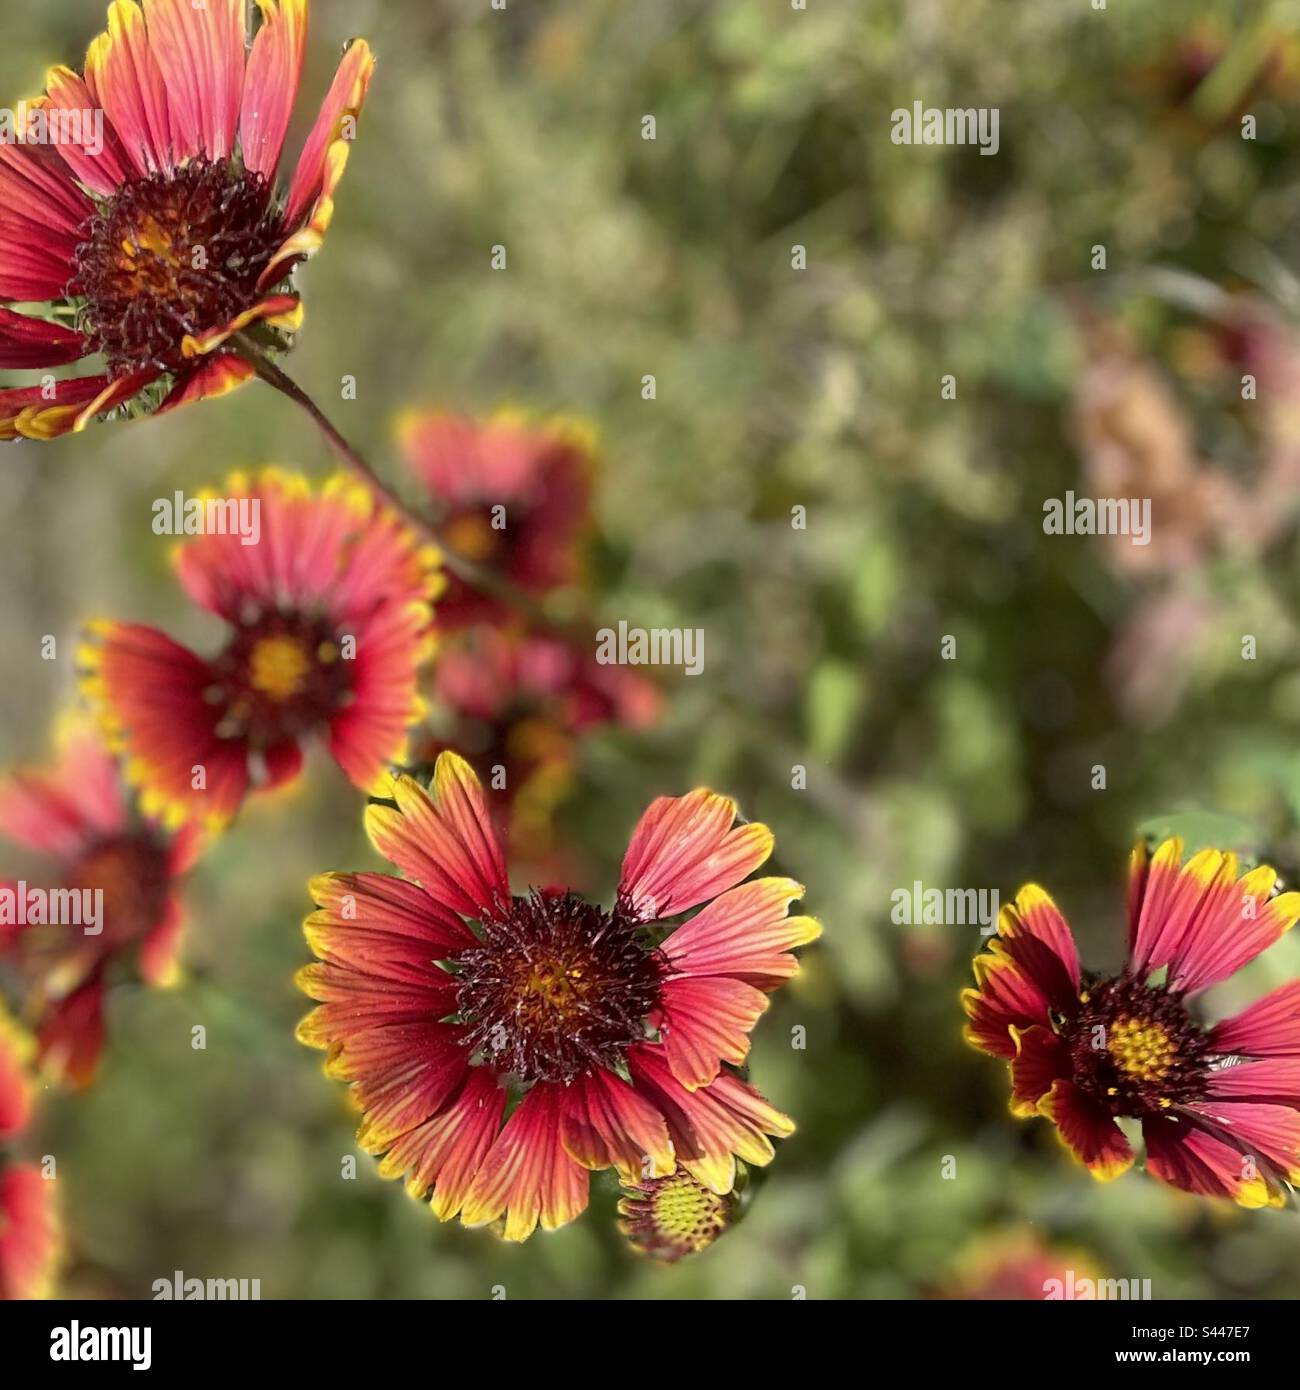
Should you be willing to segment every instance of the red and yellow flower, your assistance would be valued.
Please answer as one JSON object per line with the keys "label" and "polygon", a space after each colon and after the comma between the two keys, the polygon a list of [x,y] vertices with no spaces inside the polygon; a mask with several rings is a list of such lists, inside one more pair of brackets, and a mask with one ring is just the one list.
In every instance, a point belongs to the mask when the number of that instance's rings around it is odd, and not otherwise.
{"label": "red and yellow flower", "polygon": [[291,272],[323,242],[374,63],[365,41],[355,41],[346,51],[285,191],[277,191],[277,173],[302,70],[308,23],[308,0],[258,0],[259,25],[250,45],[244,0],[113,0],[106,31],[90,43],[83,76],[62,65],[48,70],[44,95],[27,104],[37,141],[0,144],[0,300],[30,307],[0,310],[0,368],[47,370],[99,356],[103,370],[0,392],[0,438],[47,439],[77,429],[121,406],[168,408],[230,391],[254,372],[231,344],[237,333],[250,332],[264,350],[282,348],[303,319]]}
{"label": "red and yellow flower", "polygon": [[[319,1005],[298,1027],[301,1042],[328,1050],[327,1074],[348,1083],[363,1117],[357,1139],[417,1199],[428,1197],[437,1216],[477,1227],[504,1219],[503,1235],[513,1241],[572,1221],[586,1207],[590,1171],[613,1167],[626,1182],[668,1176],[679,1166],[719,1196],[734,1187],[738,1161],[763,1166],[774,1156],[770,1136],[786,1136],[794,1125],[733,1071],[747,1059],[751,1029],[776,988],[799,968],[792,950],[819,935],[816,921],[786,914],[803,889],[775,876],[742,883],[771,853],[772,833],[762,824],[736,824],[736,803],[706,790],[652,802],[633,833],[613,907],[607,910],[557,888],[513,894],[480,784],[464,759],[446,752],[437,761],[430,793],[409,777],[398,776],[365,818],[373,844],[406,875],[326,873],[311,883],[317,909],[304,927],[317,961],[300,971],[299,984]],[[695,908],[702,910],[673,930],[670,922]]]}
{"label": "red and yellow flower", "polygon": [[340,474],[316,490],[304,476],[268,469],[255,476],[235,475],[226,481],[225,500],[258,502],[261,538],[247,546],[239,534],[204,534],[177,546],[174,567],[189,598],[228,624],[227,643],[215,657],[201,658],[154,627],[111,621],[94,624],[81,654],[87,693],[103,719],[113,747],[125,754],[127,775],[140,789],[143,809],[173,826],[197,819],[217,828],[234,816],[248,791],[284,785],[300,773],[305,739],[322,733],[335,760],[356,786],[366,790],[406,750],[407,731],[424,710],[417,688],[419,668],[433,651],[431,603],[440,587],[439,556],[394,515],[378,507],[368,489]]}
{"label": "red and yellow flower", "polygon": [[1000,915],[997,937],[974,962],[977,987],[963,992],[969,1043],[1009,1063],[1013,1114],[1051,1118],[1065,1147],[1099,1180],[1113,1179],[1133,1164],[1135,1152],[1116,1119],[1123,1116],[1141,1123],[1148,1173],[1187,1193],[1230,1198],[1245,1207],[1279,1206],[1300,1176],[1300,981],[1283,985],[1238,1015],[1206,1028],[1188,1005],[1208,987],[1225,980],[1276,941],[1300,916],[1300,892],[1276,893],[1277,874],[1265,865],[1241,875],[1235,854],[1205,848],[1183,864],[1183,843],[1175,837],[1151,854],[1142,843],[1131,854],[1127,963],[1117,976],[1083,973],[1070,927],[1049,896],[1037,885],[1027,885]]}
{"label": "red and yellow flower", "polygon": [[85,1086],[93,1079],[105,1039],[104,996],[113,973],[121,969],[151,985],[164,986],[174,981],[184,914],[176,886],[199,852],[199,834],[191,827],[170,835],[158,823],[137,818],[115,762],[89,723],[69,718],[61,724],[56,762],[49,769],[16,771],[0,780],[0,835],[38,854],[52,867],[51,886],[102,892],[102,916],[93,935],[74,925],[0,926],[0,950],[15,957],[32,990],[31,1009],[36,1022],[39,1059],[45,1069],[74,1086]]}
{"label": "red and yellow flower", "polygon": [[492,789],[489,798],[495,828],[519,855],[536,865],[556,853],[553,815],[576,781],[581,736],[602,724],[640,730],[655,722],[661,702],[657,686],[627,667],[602,666],[565,638],[481,623],[460,631],[442,646],[432,677],[431,715],[438,725],[415,751],[416,763],[431,763],[441,751],[460,751]]}
{"label": "red and yellow flower", "polygon": [[[399,441],[408,465],[434,502],[439,532],[450,552],[506,580],[522,593],[536,599],[577,582],[582,578],[582,541],[590,523],[590,476],[593,465],[593,436],[590,428],[568,419],[534,423],[518,411],[504,410],[483,421],[443,412],[408,412],[399,425]],[[440,621],[446,631],[506,616],[499,600],[452,575],[440,608]]]}
{"label": "red and yellow flower", "polygon": [[[57,1257],[58,1233],[51,1182],[47,1181],[36,1167],[0,1157],[0,1301],[40,1299],[50,1295]],[[5,1015],[0,1012],[0,1143],[5,1145],[21,1135],[30,1122],[32,1108],[32,1089],[29,1067],[34,1049],[31,1040]]]}

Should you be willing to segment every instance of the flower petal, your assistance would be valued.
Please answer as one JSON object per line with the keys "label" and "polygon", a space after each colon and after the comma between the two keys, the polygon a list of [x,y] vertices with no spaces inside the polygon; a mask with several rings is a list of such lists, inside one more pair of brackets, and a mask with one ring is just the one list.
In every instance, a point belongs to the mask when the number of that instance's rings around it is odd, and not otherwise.
{"label": "flower petal", "polygon": [[217,162],[226,160],[233,151],[244,77],[245,47],[244,0],[149,0],[143,0],[149,48],[156,62],[168,101],[173,155],[177,162],[201,156]]}
{"label": "flower petal", "polygon": [[421,960],[431,961],[474,945],[477,939],[458,916],[431,898],[419,886],[387,873],[325,873],[310,880],[310,894],[321,910],[307,919],[306,932],[310,946],[319,957],[366,970],[368,944],[381,942],[394,950],[406,941]]}
{"label": "flower petal", "polygon": [[732,827],[737,814],[736,802],[705,789],[698,789],[684,797],[655,799],[639,821],[624,859],[619,886],[619,901],[641,921],[661,920],[682,913],[736,885],[768,858],[774,842],[767,826],[755,823]]}
{"label": "flower petal", "polygon": [[768,1005],[767,995],[742,981],[721,977],[671,979],[662,987],[663,1043],[673,1075],[691,1091],[710,1084],[719,1073],[722,1061],[739,1066],[746,1060],[750,1046],[749,1033]]}
{"label": "flower petal", "polygon": [[1174,839],[1162,843],[1144,873],[1131,966],[1140,977],[1167,966],[1169,989],[1189,996],[1229,977],[1279,938],[1300,916],[1300,894],[1290,893],[1270,898],[1277,874],[1269,866],[1261,866],[1238,879],[1238,862],[1234,853],[1203,849],[1180,867],[1182,841]]}
{"label": "flower petal", "polygon": [[563,1094],[561,1122],[562,1140],[567,1154],[587,1169],[598,1170],[614,1166],[623,1178],[638,1182],[644,1177],[666,1176],[674,1171],[676,1165],[672,1143],[662,1114],[638,1091],[615,1074],[601,1069],[576,1077]]}
{"label": "flower petal", "polygon": [[245,168],[273,183],[301,78],[308,26],[308,0],[257,0],[262,20],[249,56],[244,79],[240,117],[240,141]]}
{"label": "flower petal", "polygon": [[759,1092],[725,1071],[710,1085],[690,1092],[672,1075],[661,1045],[645,1044],[629,1048],[627,1059],[633,1082],[664,1115],[679,1163],[698,1181],[721,1195],[734,1188],[737,1156],[754,1167],[769,1164],[775,1152],[768,1136],[785,1137],[794,1132],[794,1123],[769,1104]]}
{"label": "flower petal", "polygon": [[1053,1007],[1068,1014],[1077,1009],[1080,969],[1077,951],[1070,927],[1049,895],[1035,883],[1021,887],[1013,906],[1004,907],[998,917],[998,936],[1007,953],[1034,982]]}
{"label": "flower petal", "polygon": [[1300,979],[1279,987],[1234,1016],[1215,1025],[1210,1034],[1210,1044],[1213,1051],[1220,1054],[1253,1057],[1300,1056]]}
{"label": "flower petal", "polygon": [[[108,622],[91,625],[92,638],[79,651],[83,690],[98,713],[112,748],[125,754],[127,780],[140,789],[143,812],[173,829],[198,818],[220,828],[236,813],[249,787],[248,750],[243,739],[221,738],[217,731],[222,709],[204,697],[214,678],[207,663],[157,630],[141,625]],[[203,771],[202,785],[196,787],[197,771]]]}
{"label": "flower petal", "polygon": [[[133,173],[131,164],[117,137],[82,78],[66,66],[55,66],[47,72],[45,82],[47,98],[41,105],[56,112],[75,113],[75,121],[67,123],[69,135],[81,135],[79,140],[60,140],[57,151],[73,175],[96,195],[103,198],[111,197]],[[87,114],[96,122],[94,128],[87,129]]]}
{"label": "flower petal", "polygon": [[661,946],[675,973],[682,976],[729,975],[762,989],[773,989],[798,971],[798,960],[789,951],[819,938],[822,926],[810,916],[786,916],[790,903],[804,897],[804,887],[788,878],[770,877],[747,882],[720,895],[666,938]]}
{"label": "flower petal", "polygon": [[391,1179],[406,1174],[406,1189],[414,1199],[423,1200],[432,1188],[431,1208],[441,1221],[451,1220],[460,1211],[472,1181],[499,1132],[508,1095],[488,1068],[471,1068],[458,1095],[438,1113],[397,1139],[379,1163],[380,1176]]}
{"label": "flower petal", "polygon": [[54,1183],[45,1179],[39,1169],[30,1165],[10,1164],[0,1169],[0,1300],[28,1300],[45,1298],[50,1294],[58,1245],[58,1226],[53,1199]]}
{"label": "flower petal", "polygon": [[374,1155],[386,1151],[394,1141],[439,1112],[462,1085],[468,1068],[468,1050],[462,1043],[462,1030],[455,1026],[427,1019],[392,1022],[351,1034],[331,1052],[325,1068],[332,1078],[351,1083],[352,1098],[364,1114],[356,1136],[361,1147]]}
{"label": "flower petal", "polygon": [[175,142],[166,84],[149,42],[144,15],[135,0],[113,0],[108,11],[108,30],[92,41],[86,56],[85,80],[97,106],[103,107],[136,173],[143,176],[155,171],[170,171],[173,167]]}
{"label": "flower petal", "polygon": [[1185,1117],[1170,1116],[1145,1120],[1143,1126],[1147,1172],[1175,1188],[1198,1195],[1229,1198],[1245,1208],[1283,1205],[1284,1196],[1239,1148],[1209,1133]]}
{"label": "flower petal", "polygon": [[459,1215],[466,1226],[484,1225],[505,1215],[504,1238],[510,1241],[525,1241],[540,1223],[544,1230],[554,1230],[578,1217],[588,1204],[589,1172],[567,1155],[561,1140],[562,1086],[545,1082],[534,1085],[514,1111],[475,1175]]}
{"label": "flower petal", "polygon": [[349,128],[360,114],[374,69],[374,58],[365,40],[355,40],[346,50],[312,130],[308,136],[292,180],[284,218],[285,226],[297,230],[313,204],[330,197],[342,168],[330,171],[330,160],[346,161]]}
{"label": "flower petal", "polygon": [[393,793],[397,809],[379,805],[368,806],[365,818],[367,830],[378,851],[423,886],[433,898],[466,918],[492,918],[507,911],[510,898],[504,860],[491,825],[482,787],[470,766],[455,753],[442,753],[437,760],[432,785],[434,800],[409,776],[394,778]]}
{"label": "flower petal", "polygon": [[1131,1166],[1134,1160],[1133,1150],[1110,1114],[1092,1100],[1070,1080],[1059,1077],[1038,1103],[1038,1111],[1053,1121],[1062,1142],[1098,1181],[1109,1181],[1119,1176]]}
{"label": "flower petal", "polygon": [[0,308],[0,369],[29,369],[67,364],[81,359],[87,352],[85,340],[79,332],[71,327]]}
{"label": "flower petal", "polygon": [[75,1089],[85,1089],[94,1079],[105,1040],[105,1027],[103,1010],[105,989],[102,970],[97,970],[71,993],[46,1005],[37,1029],[38,1053],[41,1066]]}
{"label": "flower petal", "polygon": [[1010,1065],[1012,1085],[1011,1112],[1019,1117],[1028,1119],[1039,1113],[1039,1101],[1049,1093],[1057,1080],[1070,1077],[1070,1051],[1060,1038],[1047,1027],[1037,1025],[1024,1030],[1013,1027],[1009,1030],[1016,1047],[1016,1054]]}
{"label": "flower petal", "polygon": [[1036,1025],[1050,1025],[1049,1002],[1046,994],[1019,963],[1009,955],[1003,942],[999,939],[992,942],[988,951],[977,954],[972,963],[977,985],[962,992],[961,1000],[969,1021],[964,1030],[966,1041],[973,1047],[1008,1061],[1016,1056],[1016,1048],[1010,1029],[1026,1030]]}

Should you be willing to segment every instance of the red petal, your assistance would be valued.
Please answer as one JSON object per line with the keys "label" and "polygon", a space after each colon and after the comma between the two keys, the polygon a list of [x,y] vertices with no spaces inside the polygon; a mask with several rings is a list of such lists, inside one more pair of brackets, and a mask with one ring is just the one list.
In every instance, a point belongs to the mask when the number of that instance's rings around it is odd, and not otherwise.
{"label": "red petal", "polygon": [[665,939],[662,948],[678,976],[728,975],[761,988],[774,988],[798,970],[798,961],[789,951],[820,936],[821,927],[813,918],[786,916],[790,903],[804,896],[804,887],[790,879],[771,877],[748,882],[720,895]]}
{"label": "red petal", "polygon": [[1100,1181],[1110,1181],[1125,1172],[1134,1162],[1133,1150],[1110,1114],[1092,1100],[1070,1080],[1058,1079],[1038,1104],[1038,1111],[1055,1122],[1061,1140],[1077,1159]]}
{"label": "red petal", "polygon": [[54,1182],[46,1180],[36,1167],[11,1164],[0,1170],[0,1300],[30,1300],[47,1296],[56,1258],[58,1234],[53,1197]]}
{"label": "red petal", "polygon": [[1049,1002],[1044,992],[1029,976],[1021,965],[1011,958],[1000,940],[995,940],[988,951],[975,956],[972,964],[978,987],[962,991],[961,1000],[969,1019],[964,1035],[972,1046],[1008,1061],[1014,1058],[1016,1051],[1010,1028],[1025,1030],[1037,1025],[1050,1025]]}
{"label": "red petal", "polygon": [[148,39],[144,15],[134,0],[113,0],[108,12],[108,30],[92,42],[86,55],[85,78],[97,106],[103,107],[137,173],[143,176],[153,171],[169,171],[173,166],[174,137],[166,86]]}
{"label": "red petal", "polygon": [[664,1118],[647,1099],[620,1078],[602,1069],[576,1078],[564,1092],[561,1123],[565,1151],[577,1162],[592,1170],[614,1167],[628,1181],[669,1175],[675,1168],[674,1152]]}
{"label": "red petal", "polygon": [[1282,1205],[1283,1195],[1238,1147],[1210,1134],[1184,1117],[1144,1120],[1143,1131],[1146,1147],[1146,1171],[1174,1187],[1197,1195],[1230,1198],[1242,1206],[1253,1208]]}
{"label": "red petal", "polygon": [[660,920],[680,914],[736,885],[768,858],[774,840],[768,827],[757,823],[733,827],[737,803],[705,789],[698,789],[685,797],[654,799],[636,827],[623,862],[619,886],[620,901],[642,921]]}
{"label": "red petal", "polygon": [[149,47],[158,66],[168,101],[173,155],[177,162],[203,156],[215,161],[227,160],[233,149],[244,76],[245,46],[244,0],[157,0],[143,0]]}
{"label": "red petal", "polygon": [[399,1138],[379,1163],[379,1173],[387,1179],[405,1174],[407,1191],[419,1201],[433,1189],[431,1206],[440,1220],[447,1221],[459,1212],[474,1176],[499,1133],[507,1096],[493,1074],[483,1067],[471,1068],[459,1095],[439,1113]]}
{"label": "red petal", "polygon": [[562,1086],[540,1082],[529,1091],[509,1119],[473,1179],[461,1211],[461,1221],[468,1226],[486,1225],[505,1214],[504,1239],[523,1242],[540,1223],[545,1230],[554,1230],[578,1217],[587,1206],[589,1187],[588,1171],[568,1156],[561,1141]]}
{"label": "red petal", "polygon": [[767,996],[747,983],[723,977],[692,979],[683,978],[667,981],[662,990],[663,1039],[669,1065],[676,1078],[691,1091],[709,1084],[718,1075],[722,1061],[741,1066],[749,1052],[749,1033],[767,1006]]}
{"label": "red petal", "polygon": [[79,360],[86,354],[86,344],[81,334],[73,328],[0,308],[0,369],[31,369],[66,364]]}
{"label": "red petal", "polygon": [[374,59],[365,40],[357,40],[350,45],[341,61],[313,128],[306,141],[292,181],[284,219],[286,227],[295,229],[300,226],[312,204],[321,196],[326,186],[328,158],[331,146],[340,140],[345,119],[357,117],[363,105],[374,68]]}
{"label": "red petal", "polygon": [[308,0],[259,0],[262,21],[247,62],[240,115],[240,141],[245,167],[252,172],[260,174],[270,183],[274,181],[289,121],[300,83],[308,26]]}
{"label": "red petal", "polygon": [[372,804],[366,811],[366,827],[379,852],[421,884],[439,902],[468,918],[492,918],[508,910],[509,891],[504,862],[491,825],[481,786],[469,765],[457,755],[445,752],[438,757],[433,780],[434,801],[411,777],[396,778],[394,793],[397,809]]}
{"label": "red petal", "polygon": [[1211,1031],[1210,1042],[1213,1051],[1222,1054],[1238,1054],[1251,1057],[1300,1056],[1300,981],[1293,981],[1273,991],[1234,1016],[1217,1024]]}
{"label": "red petal", "polygon": [[1022,1031],[1013,1027],[1010,1031],[1016,1047],[1016,1054],[1011,1063],[1012,1095],[1010,1106],[1013,1113],[1024,1119],[1039,1114],[1039,1101],[1049,1093],[1057,1079],[1068,1078],[1070,1071],[1069,1048],[1047,1027],[1035,1026]]}
{"label": "red petal", "polygon": [[725,1071],[709,1086],[690,1092],[671,1074],[662,1045],[644,1044],[629,1049],[628,1062],[635,1086],[663,1112],[679,1163],[698,1181],[722,1195],[732,1190],[736,1178],[735,1156],[754,1166],[764,1166],[774,1157],[774,1150],[768,1136],[784,1137],[793,1132],[794,1125],[755,1090]]}

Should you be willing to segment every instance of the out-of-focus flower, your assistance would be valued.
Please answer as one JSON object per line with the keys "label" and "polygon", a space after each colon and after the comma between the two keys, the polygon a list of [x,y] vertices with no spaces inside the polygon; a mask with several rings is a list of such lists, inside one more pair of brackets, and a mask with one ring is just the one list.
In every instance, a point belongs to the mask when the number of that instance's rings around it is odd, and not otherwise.
{"label": "out-of-focus flower", "polygon": [[636,1182],[624,1182],[618,1209],[621,1216],[620,1229],[631,1245],[641,1253],[668,1262],[674,1262],[707,1249],[735,1223],[741,1200],[739,1188],[725,1194],[719,1194],[698,1181],[680,1165],[673,1173]]}
{"label": "out-of-focus flower", "polygon": [[1183,841],[1166,840],[1152,856],[1141,842],[1130,857],[1128,962],[1116,977],[1082,973],[1072,932],[1050,897],[1037,885],[1027,885],[1000,915],[997,938],[973,963],[978,987],[962,992],[970,1044],[1010,1063],[1013,1115],[1051,1118],[1065,1147],[1098,1179],[1109,1180],[1126,1171],[1136,1156],[1115,1117],[1141,1121],[1148,1173],[1177,1188],[1200,1195],[1231,1198],[1243,1207],[1282,1206],[1288,1185],[1300,1180],[1300,980],[1283,986],[1240,1013],[1207,1029],[1192,1014],[1188,1001],[1244,966],[1279,938],[1300,917],[1300,892],[1273,894],[1278,875],[1266,865],[1238,877],[1238,859],[1233,853],[1206,848],[1182,865]]}
{"label": "out-of-focus flower", "polygon": [[49,769],[15,771],[0,780],[0,835],[40,855],[52,866],[50,889],[102,894],[102,913],[92,934],[81,924],[44,921],[34,925],[0,925],[0,949],[14,956],[31,985],[41,1065],[71,1084],[82,1087],[92,1081],[104,1043],[104,995],[113,972],[121,969],[154,986],[173,981],[184,916],[177,883],[197,857],[200,836],[192,827],[169,835],[159,824],[136,817],[115,763],[88,722],[69,718],[60,727],[56,760]]}
{"label": "out-of-focus flower", "polygon": [[[519,412],[506,409],[483,421],[443,412],[409,412],[399,424],[399,439],[406,461],[433,501],[439,533],[450,551],[510,582],[520,592],[535,599],[578,582],[582,575],[581,546],[590,521],[590,481],[594,437],[588,426],[569,420],[535,422]],[[505,615],[498,600],[451,575],[439,610],[440,624],[446,631]]]}
{"label": "out-of-focus flower", "polygon": [[[0,1158],[0,1301],[34,1299],[49,1296],[55,1268],[58,1236],[51,1184],[36,1167]],[[28,1036],[4,1014],[0,1012],[0,1145],[19,1137],[29,1123],[32,1109],[32,1087],[28,1068],[34,1048]]]}
{"label": "out-of-focus flower", "polygon": [[[652,802],[636,828],[624,861],[615,905],[607,910],[557,888],[513,895],[480,784],[465,760],[446,752],[437,761],[430,795],[410,777],[394,778],[385,803],[371,805],[365,820],[373,843],[407,878],[371,873],[322,875],[311,883],[317,908],[304,925],[318,961],[300,971],[299,984],[319,1005],[299,1026],[300,1041],[329,1051],[326,1073],[349,1084],[363,1116],[357,1140],[418,1199],[431,1193],[435,1214],[473,1226],[504,1220],[504,1237],[515,1241],[574,1220],[586,1207],[590,1171],[613,1166],[624,1180],[668,1176],[679,1166],[719,1196],[733,1190],[737,1160],[764,1166],[774,1155],[769,1136],[786,1136],[794,1125],[732,1071],[749,1053],[749,1033],[772,991],[799,968],[791,950],[819,935],[816,921],[786,914],[803,889],[786,878],[741,881],[769,857],[773,836],[762,824],[736,825],[736,803],[705,790]],[[701,912],[671,930],[672,920],[703,904]],[[519,1102],[502,1125],[510,1095]]]}
{"label": "out-of-focus flower", "polygon": [[51,1294],[58,1252],[58,1227],[51,1184],[33,1165],[18,1163],[0,1163],[0,1300],[30,1300],[46,1298]]}
{"label": "out-of-focus flower", "polygon": [[985,1233],[966,1246],[957,1258],[951,1275],[941,1288],[939,1296],[946,1299],[980,1301],[1029,1301],[1046,1299],[1057,1282],[1064,1288],[1077,1286],[1081,1280],[1096,1280],[1097,1274],[1090,1260],[1076,1253],[1055,1248],[1030,1227],[1018,1227]]}
{"label": "out-of-focus flower", "polygon": [[1208,558],[1233,495],[1228,479],[1198,457],[1190,424],[1171,390],[1158,371],[1122,341],[1116,331],[1102,325],[1089,334],[1089,359],[1081,376],[1075,403],[1074,422],[1083,464],[1083,481],[1087,497],[1150,500],[1151,532],[1148,544],[1136,545],[1128,535],[1104,537],[1108,558],[1118,571],[1134,577],[1181,572],[1198,566]]}
{"label": "out-of-focus flower", "polygon": [[217,828],[233,817],[249,790],[283,785],[299,774],[306,739],[324,734],[332,757],[359,788],[369,789],[389,765],[405,757],[408,730],[424,711],[417,687],[419,669],[432,652],[432,608],[441,580],[438,558],[399,518],[378,508],[368,488],[338,474],[318,491],[302,475],[267,469],[254,477],[234,475],[225,483],[225,500],[258,502],[261,538],[251,545],[238,533],[206,534],[178,545],[174,561],[181,585],[195,602],[230,625],[226,646],[214,658],[201,658],[153,627],[110,621],[95,623],[81,653],[86,691],[102,718],[113,748],[124,753],[128,778],[141,789],[143,810],[173,826],[195,819]]}
{"label": "out-of-focus flower", "polygon": [[605,666],[561,637],[481,624],[459,632],[443,646],[432,675],[432,717],[436,731],[412,753],[415,764],[432,762],[441,751],[459,751],[491,789],[489,799],[495,828],[520,856],[536,864],[554,851],[553,814],[575,781],[581,735],[603,724],[638,730],[652,725],[660,709],[660,691],[649,679],[625,667]]}
{"label": "out-of-focus flower", "polygon": [[364,40],[348,47],[283,196],[276,190],[276,175],[301,75],[307,34],[308,0],[258,0],[261,23],[249,47],[244,0],[113,0],[106,30],[89,45],[83,77],[61,65],[46,74],[46,94],[30,103],[23,142],[0,144],[0,299],[48,305],[47,315],[0,309],[0,368],[45,369],[100,356],[103,371],[0,392],[0,438],[47,439],[79,428],[121,406],[168,408],[226,393],[252,376],[253,368],[230,344],[236,333],[251,332],[262,348],[281,349],[301,324],[302,306],[290,280],[295,266],[322,245],[374,62]]}

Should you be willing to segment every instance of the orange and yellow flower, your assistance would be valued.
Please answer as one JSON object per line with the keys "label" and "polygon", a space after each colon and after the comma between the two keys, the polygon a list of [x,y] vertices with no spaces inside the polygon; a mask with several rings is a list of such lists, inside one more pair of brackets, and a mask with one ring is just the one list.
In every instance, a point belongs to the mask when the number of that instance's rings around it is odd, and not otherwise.
{"label": "orange and yellow flower", "polygon": [[374,65],[364,40],[349,45],[284,192],[277,191],[277,174],[301,75],[308,27],[308,0],[258,0],[259,24],[250,44],[244,0],[112,0],[107,30],[90,43],[83,76],[62,65],[48,70],[45,94],[31,102],[23,142],[0,144],[0,300],[38,307],[0,310],[0,368],[43,370],[100,357],[104,370],[0,391],[0,439],[56,437],[127,404],[164,409],[226,393],[251,377],[254,370],[231,343],[237,333],[251,332],[263,349],[280,349],[301,324],[302,304],[292,285],[292,270],[322,244]]}
{"label": "orange and yellow flower", "polygon": [[963,992],[969,1043],[1009,1063],[1013,1114],[1053,1120],[1064,1145],[1099,1180],[1113,1179],[1132,1165],[1136,1154],[1116,1120],[1123,1116],[1141,1122],[1147,1172],[1184,1192],[1231,1199],[1245,1207],[1280,1206],[1300,1176],[1300,980],[1284,985],[1236,1016],[1206,1028],[1188,1005],[1202,991],[1226,979],[1280,938],[1300,916],[1300,892],[1276,893],[1277,874],[1266,865],[1240,875],[1236,854],[1205,848],[1183,864],[1183,843],[1174,837],[1151,854],[1141,842],[1131,856],[1127,964],[1117,976],[1083,973],[1071,930],[1051,898],[1037,885],[1027,885],[1000,915],[996,939],[973,963],[978,987]]}
{"label": "orange and yellow flower", "polygon": [[29,984],[41,1066],[73,1086],[85,1086],[93,1079],[105,1041],[104,996],[112,974],[120,968],[150,985],[165,985],[174,978],[184,916],[176,885],[200,852],[199,833],[191,827],[169,834],[157,823],[136,817],[116,763],[89,722],[69,718],[60,727],[56,762],[48,769],[15,771],[0,780],[0,835],[40,856],[50,868],[49,887],[102,892],[102,915],[93,934],[74,924],[0,925],[0,951],[15,958]]}
{"label": "orange and yellow flower", "polygon": [[419,669],[432,652],[432,604],[440,584],[439,556],[394,515],[379,508],[368,489],[340,474],[316,490],[304,476],[268,469],[255,476],[235,475],[226,481],[225,500],[256,502],[260,509],[260,538],[248,545],[238,533],[206,534],[182,542],[175,551],[176,575],[191,600],[228,624],[227,642],[216,656],[202,658],[153,627],[114,621],[95,623],[81,653],[86,691],[106,725],[113,747],[125,754],[127,777],[141,789],[143,809],[174,826],[196,819],[217,828],[232,818],[250,790],[281,786],[299,774],[306,739],[323,734],[334,759],[358,788],[366,789],[405,752],[407,731],[424,710],[417,688]]}
{"label": "orange and yellow flower", "polygon": [[[315,911],[304,926],[317,960],[299,973],[300,986],[319,1005],[299,1026],[300,1041],[328,1050],[327,1074],[347,1082],[363,1117],[357,1139],[416,1198],[430,1197],[436,1215],[476,1226],[502,1221],[504,1237],[515,1241],[574,1220],[586,1207],[590,1171],[613,1167],[626,1182],[670,1175],[679,1167],[717,1195],[733,1191],[738,1160],[764,1166],[794,1125],[734,1072],[747,1058],[750,1032],[774,990],[799,968],[791,949],[814,939],[821,929],[813,919],[786,915],[803,888],[784,877],[744,881],[771,854],[772,833],[762,824],[736,824],[736,803],[706,790],[653,802],[632,834],[613,907],[605,909],[557,887],[513,894],[479,781],[463,758],[444,752],[434,770],[431,793],[408,776],[398,776],[365,817],[372,842],[405,876],[332,873],[312,881]],[[679,926],[671,923],[696,907],[702,910]]]}

